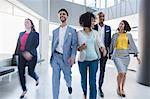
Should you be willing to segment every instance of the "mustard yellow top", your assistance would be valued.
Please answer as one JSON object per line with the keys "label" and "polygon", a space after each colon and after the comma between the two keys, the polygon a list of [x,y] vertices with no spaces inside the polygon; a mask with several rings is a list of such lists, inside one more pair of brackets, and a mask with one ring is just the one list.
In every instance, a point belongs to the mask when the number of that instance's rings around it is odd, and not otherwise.
{"label": "mustard yellow top", "polygon": [[128,49],[128,42],[127,33],[119,33],[119,35],[116,42],[116,49]]}

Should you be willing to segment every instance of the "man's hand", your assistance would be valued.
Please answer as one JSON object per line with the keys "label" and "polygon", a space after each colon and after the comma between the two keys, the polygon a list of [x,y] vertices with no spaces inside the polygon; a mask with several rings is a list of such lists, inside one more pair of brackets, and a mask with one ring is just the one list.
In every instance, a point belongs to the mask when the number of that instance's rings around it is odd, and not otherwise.
{"label": "man's hand", "polygon": [[68,59],[68,63],[72,66],[74,63],[75,65],[75,58],[73,57],[71,57]]}
{"label": "man's hand", "polygon": [[101,47],[100,50],[102,53],[104,58],[107,54],[107,50],[105,48]]}

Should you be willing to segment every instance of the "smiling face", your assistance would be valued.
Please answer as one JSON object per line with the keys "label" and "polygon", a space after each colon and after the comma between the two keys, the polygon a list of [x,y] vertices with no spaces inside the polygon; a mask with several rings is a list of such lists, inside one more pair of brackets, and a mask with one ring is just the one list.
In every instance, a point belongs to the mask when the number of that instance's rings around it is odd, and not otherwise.
{"label": "smiling face", "polygon": [[62,22],[62,23],[67,21],[68,17],[67,13],[64,11],[60,11],[58,14],[59,17],[61,22]]}
{"label": "smiling face", "polygon": [[91,21],[91,27],[94,28],[95,22],[95,20],[92,16]]}
{"label": "smiling face", "polygon": [[104,12],[103,14],[102,12],[98,14],[99,19],[99,23],[102,23],[102,25],[105,19],[105,17]]}
{"label": "smiling face", "polygon": [[125,25],[123,21],[121,21],[118,28],[119,28],[119,31],[124,31],[124,29]]}
{"label": "smiling face", "polygon": [[32,24],[30,20],[26,19],[24,22],[25,28],[27,29],[31,29],[32,28]]}

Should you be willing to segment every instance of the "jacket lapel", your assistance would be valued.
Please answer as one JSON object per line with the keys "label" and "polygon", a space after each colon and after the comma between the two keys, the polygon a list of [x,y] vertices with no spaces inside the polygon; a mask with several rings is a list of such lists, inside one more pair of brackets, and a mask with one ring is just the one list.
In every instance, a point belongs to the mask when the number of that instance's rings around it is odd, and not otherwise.
{"label": "jacket lapel", "polygon": [[104,42],[106,47],[106,45],[107,41],[106,43],[107,37],[107,31],[106,33],[107,29],[107,26],[105,24],[104,28],[104,32],[105,30],[104,35]]}
{"label": "jacket lapel", "polygon": [[57,28],[54,35],[55,35],[55,39],[58,44],[59,38],[59,28]]}
{"label": "jacket lapel", "polygon": [[20,39],[22,37],[25,32],[22,32],[20,35]]}
{"label": "jacket lapel", "polygon": [[105,38],[106,36],[106,32],[107,34],[106,30],[107,32],[107,26],[105,24],[104,28],[105,34]]}
{"label": "jacket lapel", "polygon": [[64,43],[65,43],[68,37],[69,31],[69,27],[67,25],[67,27],[64,39]]}

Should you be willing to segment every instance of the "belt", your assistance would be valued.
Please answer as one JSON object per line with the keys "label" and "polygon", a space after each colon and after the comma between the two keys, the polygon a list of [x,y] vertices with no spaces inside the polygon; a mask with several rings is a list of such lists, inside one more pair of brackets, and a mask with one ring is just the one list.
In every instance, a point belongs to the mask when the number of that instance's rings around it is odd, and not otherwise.
{"label": "belt", "polygon": [[63,55],[63,54],[57,51],[54,52],[61,55]]}

